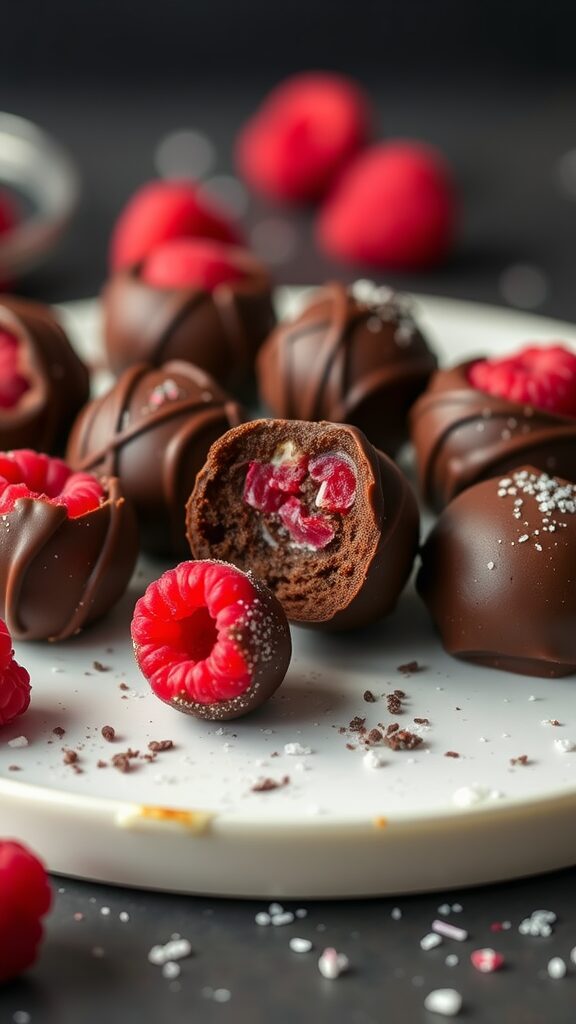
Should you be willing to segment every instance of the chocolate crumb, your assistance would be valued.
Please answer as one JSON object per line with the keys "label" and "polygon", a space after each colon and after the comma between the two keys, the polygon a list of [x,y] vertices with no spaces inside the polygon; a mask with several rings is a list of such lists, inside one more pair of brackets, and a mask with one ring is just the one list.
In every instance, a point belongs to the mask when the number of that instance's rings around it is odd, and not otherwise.
{"label": "chocolate crumb", "polygon": [[290,777],[286,775],[280,781],[267,777],[259,780],[251,787],[251,791],[256,793],[263,792],[267,792],[282,788],[288,785],[290,781]]}
{"label": "chocolate crumb", "polygon": [[398,671],[404,674],[410,674],[415,673],[422,670],[422,666],[415,660],[412,661],[397,667],[397,671]]}
{"label": "chocolate crumb", "polygon": [[350,730],[358,732],[363,732],[365,729],[365,717],[355,716],[351,720],[349,724]]}
{"label": "chocolate crumb", "polygon": [[390,748],[394,750],[412,750],[419,746],[422,742],[422,738],[408,730],[402,729],[391,734],[387,733],[385,741]]}
{"label": "chocolate crumb", "polygon": [[395,689],[394,691],[394,695],[400,699],[402,700],[406,698],[406,692],[400,689]]}
{"label": "chocolate crumb", "polygon": [[108,742],[113,742],[115,739],[115,730],[111,725],[106,725],[101,728],[101,733],[104,739]]}
{"label": "chocolate crumb", "polygon": [[66,730],[62,727],[58,726],[59,727],[56,727],[52,730],[53,734],[59,738],[60,740],[65,734]]}
{"label": "chocolate crumb", "polygon": [[346,749],[351,750],[356,750],[357,748],[355,744],[350,743],[346,743]]}
{"label": "chocolate crumb", "polygon": [[419,717],[415,717],[413,720],[415,724],[417,724],[429,726],[430,724],[429,719],[424,717],[423,718]]}
{"label": "chocolate crumb", "polygon": [[127,773],[131,770],[131,766],[130,759],[124,754],[115,754],[112,759],[112,765],[119,771],[123,773]]}
{"label": "chocolate crumb", "polygon": [[454,750],[450,750],[445,752],[444,756],[446,757],[453,758],[459,758],[460,754]]}
{"label": "chocolate crumb", "polygon": [[127,691],[131,688],[124,682],[121,682],[119,685],[119,689],[124,690],[122,691]]}
{"label": "chocolate crumb", "polygon": [[365,740],[370,744],[377,744],[381,742],[383,738],[382,732],[377,728],[372,728],[369,732]]}
{"label": "chocolate crumb", "polygon": [[20,766],[13,764],[8,766],[8,770],[12,772],[16,772],[22,770]]}
{"label": "chocolate crumb", "polygon": [[73,765],[77,763],[78,759],[78,755],[76,751],[69,749],[63,748],[63,763],[69,765]]}
{"label": "chocolate crumb", "polygon": [[376,702],[376,698],[371,690],[366,690],[363,695],[364,702],[365,701],[369,703],[374,703]]}
{"label": "chocolate crumb", "polygon": [[98,760],[97,763],[97,768],[104,768],[108,766],[108,762],[107,762],[103,760]]}
{"label": "chocolate crumb", "polygon": [[553,726],[557,727],[561,725],[561,723],[559,720],[555,719],[550,719],[549,722],[550,725]]}
{"label": "chocolate crumb", "polygon": [[149,742],[148,747],[149,750],[155,753],[166,751],[173,749],[174,745],[173,740],[163,740],[159,741],[153,741]]}
{"label": "chocolate crumb", "polygon": [[93,660],[93,667],[95,671],[102,672],[106,672],[110,671],[110,667],[103,664],[97,660]]}
{"label": "chocolate crumb", "polygon": [[346,729],[344,726],[342,726],[338,728],[338,733],[342,735],[343,734],[345,734],[347,730]]}
{"label": "chocolate crumb", "polygon": [[524,754],[517,757],[510,759],[510,765],[519,765],[526,766],[529,762],[528,755]]}
{"label": "chocolate crumb", "polygon": [[397,723],[390,723],[386,728],[386,735],[391,735],[397,731],[399,730],[399,724]]}
{"label": "chocolate crumb", "polygon": [[403,710],[402,704],[400,698],[394,694],[389,694],[386,698],[388,712],[394,715],[401,714]]}

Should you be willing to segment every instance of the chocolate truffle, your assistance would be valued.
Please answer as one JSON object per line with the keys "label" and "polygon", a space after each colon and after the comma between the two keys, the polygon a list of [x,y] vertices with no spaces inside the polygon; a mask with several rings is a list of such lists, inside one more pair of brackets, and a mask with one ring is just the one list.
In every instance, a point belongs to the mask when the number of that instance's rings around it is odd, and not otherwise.
{"label": "chocolate truffle", "polygon": [[[103,298],[105,340],[110,367],[116,375],[135,362],[144,361],[159,365],[173,359],[182,359],[198,365],[225,386],[235,389],[243,386],[252,379],[257,350],[275,323],[271,294],[271,280],[266,270],[248,251],[205,240],[180,239],[164,244],[162,253],[153,249],[147,259],[113,275],[104,289]],[[210,270],[217,264],[221,273],[213,275]],[[231,274],[222,274],[227,265]]]}
{"label": "chocolate truffle", "polygon": [[414,321],[407,300],[396,295],[387,287],[377,287],[368,281],[359,281],[349,289],[339,283],[330,283],[315,293],[295,320],[280,324],[265,343],[258,357],[257,370],[261,400],[275,416],[292,419],[321,420],[350,423],[363,431],[374,445],[393,457],[408,437],[408,411],[436,367],[436,359]]}
{"label": "chocolate truffle", "polygon": [[0,449],[28,447],[47,452],[59,451],[64,445],[71,423],[89,395],[89,375],[86,367],[72,348],[61,326],[46,306],[24,299],[2,296],[0,300]]}
{"label": "chocolate truffle", "polygon": [[224,720],[240,717],[264,703],[281,684],[289,665],[291,654],[291,638],[286,616],[279,602],[262,582],[231,565],[216,561],[187,561],[164,573],[160,579],[151,583],[135,607],[131,630],[136,660],[155,694],[175,709],[198,718]]}
{"label": "chocolate truffle", "polygon": [[576,672],[576,594],[575,577],[576,555],[576,486],[528,467],[475,484],[456,497],[443,511],[422,550],[422,563],[416,585],[429,609],[447,651],[454,656],[483,665],[529,675],[556,677]]}
{"label": "chocolate truffle", "polygon": [[412,439],[415,449],[421,493],[428,504],[438,510],[465,488],[495,474],[503,474],[523,463],[532,465],[541,470],[576,480],[576,419],[572,417],[478,390],[470,384],[469,373],[476,360],[469,360],[450,369],[438,371],[431,380],[427,390],[414,405],[410,413]]}
{"label": "chocolate truffle", "polygon": [[195,558],[221,558],[245,570],[250,569],[274,591],[292,621],[334,630],[356,628],[381,618],[392,610],[410,572],[418,540],[418,510],[410,486],[394,463],[372,446],[358,429],[347,425],[283,420],[256,420],[232,429],[211,447],[205,467],[200,471],[187,508],[188,537]]}
{"label": "chocolate truffle", "polygon": [[21,640],[62,640],[76,633],[108,611],[123,594],[134,568],[138,552],[137,527],[132,507],[125,499],[118,478],[98,479],[87,474],[75,474],[61,461],[28,450],[0,453],[0,618],[4,619],[12,636]]}
{"label": "chocolate truffle", "polygon": [[185,505],[211,444],[227,430],[243,420],[242,410],[206,373],[188,362],[172,361],[160,368],[139,364],[125,371],[111,390],[88,404],[78,417],[70,437],[67,454],[68,463],[75,469],[120,477],[124,492],[133,502],[138,518],[143,550],[154,554],[179,556],[189,554],[185,530]]}

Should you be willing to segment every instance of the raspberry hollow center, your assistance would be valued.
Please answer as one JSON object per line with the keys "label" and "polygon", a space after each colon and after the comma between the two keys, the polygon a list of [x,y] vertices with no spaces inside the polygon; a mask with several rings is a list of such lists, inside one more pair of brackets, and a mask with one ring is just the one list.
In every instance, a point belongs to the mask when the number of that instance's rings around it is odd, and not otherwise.
{"label": "raspberry hollow center", "polygon": [[95,510],[107,496],[99,480],[91,474],[82,472],[74,473],[62,460],[26,449],[0,453],[0,514],[6,514],[12,511],[17,500],[21,498],[27,498],[66,508],[68,518],[76,518]]}
{"label": "raspberry hollow center", "polygon": [[179,621],[179,625],[181,634],[180,641],[182,647],[187,653],[191,661],[197,662],[206,660],[211,653],[218,638],[218,629],[215,621],[206,607],[199,607],[192,614]]}

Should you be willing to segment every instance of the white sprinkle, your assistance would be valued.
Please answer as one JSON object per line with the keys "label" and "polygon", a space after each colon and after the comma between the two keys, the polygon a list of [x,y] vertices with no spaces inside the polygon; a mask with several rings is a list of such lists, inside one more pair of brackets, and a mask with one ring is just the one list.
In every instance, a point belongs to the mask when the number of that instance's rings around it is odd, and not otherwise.
{"label": "white sprinkle", "polygon": [[451,909],[450,904],[444,903],[437,907],[437,912],[442,915],[445,916],[449,914]]}
{"label": "white sprinkle", "polygon": [[425,1009],[431,1012],[446,1016],[456,1016],[460,1012],[462,1005],[462,996],[457,990],[449,988],[432,990],[424,1001],[424,1005]]}
{"label": "white sprinkle", "polygon": [[573,740],[561,738],[554,741],[554,747],[558,752],[563,753],[574,752],[576,749],[576,742]]}
{"label": "white sprinkle", "polygon": [[228,989],[220,988],[213,991],[212,998],[215,1002],[220,1003],[225,1003],[231,1000],[231,993]]}
{"label": "white sprinkle", "polygon": [[557,916],[555,912],[543,909],[539,910],[532,911],[531,919],[542,920],[549,924],[554,924],[557,920]]}
{"label": "white sprinkle", "polygon": [[531,695],[528,697],[528,701],[530,702],[534,702],[538,700],[537,696]]}
{"label": "white sprinkle", "polygon": [[464,929],[443,920],[437,919],[432,922],[432,931],[447,938],[453,939],[456,941],[465,941],[468,937],[468,932]]}
{"label": "white sprinkle", "polygon": [[446,966],[451,967],[456,967],[459,963],[459,957],[455,954],[450,954],[446,957],[445,962]]}
{"label": "white sprinkle", "polygon": [[287,925],[293,923],[294,919],[294,913],[287,911],[280,914],[273,915],[271,919],[271,924],[274,926],[282,926]]}
{"label": "white sprinkle", "polygon": [[100,914],[103,916],[109,916],[111,912],[110,907],[106,906],[102,906],[100,909]]}
{"label": "white sprinkle", "polygon": [[487,566],[488,570],[492,570],[495,568],[495,564],[493,561],[489,561],[487,564]]}
{"label": "white sprinkle", "polygon": [[462,905],[459,903],[454,903],[451,908],[452,912],[455,913],[461,913],[463,909]]}
{"label": "white sprinkle", "polygon": [[266,926],[270,925],[271,919],[270,915],[265,912],[258,912],[255,916],[255,923],[260,926]]}
{"label": "white sprinkle", "polygon": [[576,965],[576,946],[574,947],[573,947],[570,953],[570,958],[572,962]]}
{"label": "white sprinkle", "polygon": [[148,961],[157,966],[165,966],[168,962],[183,959],[191,955],[192,949],[190,942],[185,939],[178,938],[170,941],[163,945],[157,945],[151,948],[148,954]]}
{"label": "white sprinkle", "polygon": [[269,905],[268,912],[271,915],[275,915],[280,914],[284,912],[284,908],[280,903],[274,902]]}
{"label": "white sprinkle", "polygon": [[402,917],[402,912],[401,908],[397,907],[394,907],[391,912],[390,915],[391,918],[396,921],[400,920]]}
{"label": "white sprinkle", "polygon": [[312,748],[302,746],[299,742],[292,742],[284,745],[284,754],[292,756],[303,756],[312,754]]}
{"label": "white sprinkle", "polygon": [[301,919],[305,919],[308,915],[308,910],[304,908],[300,908],[296,910],[295,914],[296,918]]}
{"label": "white sprinkle", "polygon": [[364,767],[370,770],[375,770],[384,766],[386,760],[376,751],[371,749],[366,752],[363,757],[363,761]]}
{"label": "white sprinkle", "polygon": [[430,932],[423,937],[420,941],[420,946],[423,951],[428,951],[436,947],[442,943],[442,937],[434,932]]}
{"label": "white sprinkle", "polygon": [[479,738],[479,742],[483,743],[487,743],[488,741],[488,739],[486,737],[482,736]]}
{"label": "white sprinkle", "polygon": [[339,953],[333,947],[327,947],[322,953],[318,961],[318,968],[322,976],[329,980],[335,980],[350,967],[348,958],[345,954]]}
{"label": "white sprinkle", "polygon": [[13,1020],[14,1024],[30,1024],[31,1019],[31,1015],[26,1011],[16,1011],[13,1015]]}
{"label": "white sprinkle", "polygon": [[20,736],[8,741],[8,746],[12,748],[23,748],[28,746],[28,739],[23,735]]}
{"label": "white sprinkle", "polygon": [[162,975],[166,978],[172,980],[176,978],[180,975],[181,969],[178,963],[172,961],[168,961],[162,965]]}
{"label": "white sprinkle", "polygon": [[524,543],[529,540],[529,536],[528,534],[524,534],[519,537],[518,542],[520,543]]}
{"label": "white sprinkle", "polygon": [[125,911],[121,911],[119,914],[119,920],[123,923],[127,923],[130,919],[129,913]]}
{"label": "white sprinkle", "polygon": [[455,791],[452,798],[454,805],[464,808],[473,806],[482,802],[490,796],[490,791],[476,783],[471,785],[462,787]]}
{"label": "white sprinkle", "polygon": [[308,939],[296,937],[290,938],[289,946],[291,950],[296,953],[307,953],[311,951],[313,947],[312,942]]}
{"label": "white sprinkle", "polygon": [[567,970],[566,962],[560,957],[552,957],[548,963],[547,967],[547,971],[550,978],[555,980],[559,980],[565,977]]}
{"label": "white sprinkle", "polygon": [[543,549],[541,543],[537,543],[533,546],[535,546],[535,550],[539,551],[540,553]]}

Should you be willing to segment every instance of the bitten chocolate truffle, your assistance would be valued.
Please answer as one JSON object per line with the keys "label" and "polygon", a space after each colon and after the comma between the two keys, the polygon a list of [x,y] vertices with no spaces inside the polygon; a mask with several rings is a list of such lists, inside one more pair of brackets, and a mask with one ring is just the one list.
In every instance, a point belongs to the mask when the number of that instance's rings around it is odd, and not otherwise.
{"label": "bitten chocolate truffle", "polygon": [[187,508],[188,537],[195,558],[221,558],[257,575],[274,591],[291,621],[336,630],[356,628],[380,619],[392,610],[410,572],[418,540],[418,510],[410,486],[394,463],[372,446],[358,429],[347,425],[283,420],[256,420],[232,429],[211,447],[205,467],[200,471]]}
{"label": "bitten chocolate truffle", "polygon": [[413,406],[410,414],[412,439],[415,449],[420,489],[425,501],[438,511],[465,488],[495,474],[503,474],[523,463],[533,465],[540,470],[576,480],[576,418],[549,410],[537,408],[532,404],[486,393],[473,387],[469,380],[469,373],[477,360],[471,360],[451,368],[438,371],[432,378],[426,391]]}
{"label": "bitten chocolate truffle", "polygon": [[131,630],[136,660],[156,696],[177,710],[202,719],[227,720],[242,716],[263,704],[284,680],[291,658],[291,638],[286,616],[279,602],[263,583],[232,565],[216,561],[187,561],[169,570],[158,580],[151,583],[135,607]]}
{"label": "bitten chocolate truffle", "polygon": [[474,485],[456,497],[441,514],[423,548],[417,587],[428,607],[448,653],[471,662],[527,675],[556,677],[576,672],[576,486],[528,466]]}
{"label": "bitten chocolate truffle", "polygon": [[11,634],[18,639],[59,641],[75,634],[108,611],[123,594],[134,568],[138,551],[137,527],[132,507],[125,499],[118,478],[100,479],[87,474],[74,474],[62,461],[28,450],[0,453],[0,618],[4,619]]}
{"label": "bitten chocolate truffle", "polygon": [[257,368],[260,396],[266,407],[277,417],[315,421],[322,420],[351,423],[363,431],[372,443],[392,457],[408,437],[408,411],[438,364],[414,320],[407,299],[398,296],[385,286],[377,287],[368,281],[358,281],[350,289],[339,283],[330,283],[315,293],[295,319],[279,325],[265,343],[258,357]]}
{"label": "bitten chocolate truffle", "polygon": [[257,350],[275,323],[271,294],[271,280],[266,270],[248,251],[204,240],[178,239],[152,251],[144,261],[113,275],[104,289],[103,298],[105,340],[110,367],[117,374],[136,362],[146,361],[158,365],[174,359],[181,359],[197,365],[213,376],[219,383],[234,390],[249,383],[253,376]]}
{"label": "bitten chocolate truffle", "polygon": [[2,296],[0,300],[0,449],[28,447],[51,453],[62,450],[72,421],[89,396],[89,376],[87,368],[72,348],[61,326],[46,306],[24,299]]}
{"label": "bitten chocolate truffle", "polygon": [[76,421],[68,444],[67,459],[73,469],[120,477],[125,493],[134,504],[139,522],[142,548],[153,554],[181,556],[189,554],[185,526],[185,507],[198,472],[204,463],[211,444],[226,431],[243,420],[242,410],[206,373],[191,364],[180,361],[172,361],[160,368],[139,364],[125,371],[111,390],[87,405]]}

